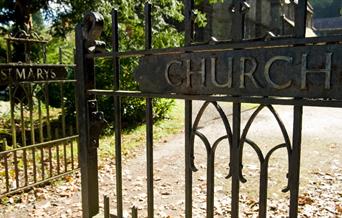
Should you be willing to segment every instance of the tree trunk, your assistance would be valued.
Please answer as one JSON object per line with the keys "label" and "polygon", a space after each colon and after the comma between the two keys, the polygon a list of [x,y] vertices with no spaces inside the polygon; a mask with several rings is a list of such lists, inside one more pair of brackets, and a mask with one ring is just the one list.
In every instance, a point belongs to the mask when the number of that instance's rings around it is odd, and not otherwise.
{"label": "tree trunk", "polygon": [[[30,8],[30,0],[17,0],[15,4],[15,22],[14,29],[12,33],[13,36],[19,38],[26,38],[29,36],[32,29],[32,16]],[[20,43],[14,43],[13,45],[14,49],[12,59],[13,62],[27,62],[29,61],[26,55],[25,54],[28,50],[29,45],[28,44]]]}

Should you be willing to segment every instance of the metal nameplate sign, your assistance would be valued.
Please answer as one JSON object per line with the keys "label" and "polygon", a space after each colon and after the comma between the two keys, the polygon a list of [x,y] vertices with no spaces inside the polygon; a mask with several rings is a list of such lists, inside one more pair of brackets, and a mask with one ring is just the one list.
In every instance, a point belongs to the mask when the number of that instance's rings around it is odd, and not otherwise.
{"label": "metal nameplate sign", "polygon": [[189,53],[145,56],[140,59],[140,64],[135,73],[135,78],[140,83],[140,91],[154,93],[199,94],[221,94],[239,96],[267,96],[327,98],[342,99],[342,46],[338,44],[331,45],[310,45],[294,47],[284,47],[258,48],[239,50],[211,51],[205,51]]}
{"label": "metal nameplate sign", "polygon": [[27,82],[40,81],[59,80],[66,79],[67,75],[66,66],[62,65],[39,65],[19,64],[0,64],[0,84],[7,84],[11,82]]}

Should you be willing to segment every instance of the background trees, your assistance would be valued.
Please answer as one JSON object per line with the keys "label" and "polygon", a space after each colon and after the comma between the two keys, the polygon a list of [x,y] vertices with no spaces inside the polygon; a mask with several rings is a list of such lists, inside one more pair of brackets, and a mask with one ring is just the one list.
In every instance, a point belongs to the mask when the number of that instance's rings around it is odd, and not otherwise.
{"label": "background trees", "polygon": [[[48,63],[54,63],[58,62],[58,47],[68,45],[70,48],[74,46],[74,32],[75,24],[81,22],[84,14],[88,11],[94,10],[98,11],[104,15],[106,25],[101,39],[107,43],[107,48],[111,49],[111,24],[110,12],[115,7],[119,8],[120,32],[120,50],[134,50],[143,49],[144,41],[144,32],[143,9],[145,1],[127,0],[11,0],[0,0],[0,34],[3,36],[9,33],[16,35],[22,30],[29,35],[33,31],[39,32],[41,35],[50,36],[50,41],[48,49]],[[182,0],[152,0],[153,8],[153,48],[177,47],[183,44],[183,36],[180,32],[183,27],[182,23],[183,17],[182,13],[183,7]],[[145,107],[143,99],[128,99],[123,100],[123,115],[125,123],[141,122],[144,118]],[[314,7],[316,17],[339,16],[341,11],[342,4],[342,0],[310,0]],[[123,89],[138,89],[138,85],[133,80],[133,72],[138,63],[137,59],[132,58],[122,60],[121,65],[122,79],[121,83]],[[98,88],[108,89],[112,89],[112,64],[110,60],[100,60],[96,63],[98,74],[97,82]],[[156,118],[163,117],[168,108],[172,105],[172,101],[160,100],[156,100],[155,105],[155,110]],[[109,120],[111,119],[112,111],[111,99],[106,97],[102,97],[98,99]],[[23,61],[23,48],[18,45],[14,45],[13,61]],[[6,55],[4,39],[0,38],[0,61],[4,63]],[[199,25],[205,25],[205,16],[197,10],[198,17],[197,21]],[[66,63],[72,63],[72,50],[65,51],[68,55],[63,61]],[[223,0],[195,0],[197,4],[207,1],[214,3]],[[72,105],[73,99],[68,99],[72,102],[67,105]]]}
{"label": "background trees", "polygon": [[[107,42],[107,49],[111,50],[111,10],[115,7],[119,9],[120,33],[120,50],[133,50],[144,49],[144,26],[143,11],[144,1],[126,0],[111,1],[105,0],[96,1],[82,0],[54,0],[36,1],[30,0],[6,1],[0,0],[0,24],[3,36],[9,33],[13,36],[19,37],[18,33],[24,31],[28,37],[34,31],[38,31],[43,35],[51,39],[48,48],[48,63],[58,63],[58,47],[62,45],[69,45],[74,46],[74,32],[75,24],[81,22],[84,14],[88,11],[96,10],[103,14],[105,19],[105,27],[101,40]],[[182,42],[183,37],[169,21],[171,21],[175,24],[179,23],[183,19],[182,10],[182,5],[180,1],[165,0],[163,1],[154,1],[153,24],[153,47],[158,48],[180,46]],[[145,103],[144,99],[125,98],[122,102],[123,106],[123,123],[126,127],[138,124],[144,120],[145,114]],[[112,67],[112,60],[99,60],[96,62],[97,78],[97,87],[104,89],[112,89],[113,74]],[[121,61],[121,88],[133,90],[138,89],[138,85],[133,81],[133,72],[138,63],[138,59],[130,58]],[[173,100],[154,99],[155,119],[164,117],[167,111],[171,107]],[[113,112],[112,99],[108,97],[102,97],[98,99],[100,107],[104,112],[108,121],[112,119]],[[13,62],[18,61],[23,61],[23,57],[18,56],[23,54],[23,50],[19,47],[13,46],[17,58],[12,58]],[[68,101],[69,111],[73,111],[74,107],[74,93],[69,95]],[[50,96],[50,103],[54,106],[58,106],[59,99],[54,99],[54,96]],[[1,54],[4,63],[6,54],[4,49]],[[72,63],[72,55],[68,61],[64,59],[64,63]],[[2,47],[4,48],[5,44],[2,37]],[[64,53],[72,53],[72,47],[71,52],[65,51]],[[20,13],[20,17],[26,19],[18,19]]]}

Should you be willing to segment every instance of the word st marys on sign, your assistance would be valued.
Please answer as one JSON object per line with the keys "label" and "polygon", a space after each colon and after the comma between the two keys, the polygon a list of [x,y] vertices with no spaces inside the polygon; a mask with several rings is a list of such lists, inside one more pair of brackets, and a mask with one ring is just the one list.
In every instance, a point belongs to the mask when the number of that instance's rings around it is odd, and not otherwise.
{"label": "word st marys on sign", "polygon": [[239,96],[266,96],[328,98],[342,99],[342,47],[337,45],[329,45],[313,46],[307,46],[248,49],[243,50],[206,51],[187,53],[183,53],[168,55],[155,55],[145,56],[140,59],[140,64],[135,73],[135,78],[139,83],[141,91],[153,93],[198,94],[208,95],[209,94],[221,94]]}
{"label": "word st marys on sign", "polygon": [[0,64],[0,84],[6,84],[18,82],[28,82],[41,81],[58,80],[67,79],[67,74],[66,67],[63,65],[39,65],[19,64]]}

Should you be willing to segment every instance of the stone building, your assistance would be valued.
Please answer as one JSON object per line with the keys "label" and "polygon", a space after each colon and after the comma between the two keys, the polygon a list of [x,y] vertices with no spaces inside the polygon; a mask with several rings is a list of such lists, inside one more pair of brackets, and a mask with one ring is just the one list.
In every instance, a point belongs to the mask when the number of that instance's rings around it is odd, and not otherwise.
{"label": "stone building", "polygon": [[[260,38],[264,37],[269,34],[276,35],[293,35],[294,31],[294,26],[295,8],[299,0],[246,0],[250,7],[250,8],[246,14],[245,27],[245,39]],[[210,4],[208,0],[204,0],[198,9],[207,14],[207,26],[203,29],[196,29],[196,41],[208,41],[212,36],[218,40],[230,40],[232,15],[230,12],[233,0],[226,0],[222,3]],[[310,3],[308,3],[307,12],[307,37],[315,36],[313,29],[313,9]]]}

